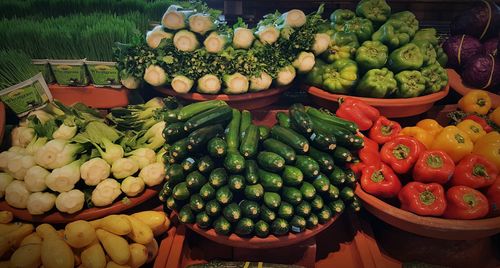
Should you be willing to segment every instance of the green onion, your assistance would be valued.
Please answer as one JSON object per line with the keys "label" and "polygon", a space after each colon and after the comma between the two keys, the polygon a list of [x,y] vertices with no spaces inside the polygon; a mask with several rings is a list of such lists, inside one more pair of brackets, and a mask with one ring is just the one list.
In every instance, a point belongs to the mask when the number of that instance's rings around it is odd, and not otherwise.
{"label": "green onion", "polygon": [[8,88],[9,87],[22,82],[36,75],[36,71],[31,63],[31,59],[25,54],[19,51],[12,51],[0,50],[0,89]]}

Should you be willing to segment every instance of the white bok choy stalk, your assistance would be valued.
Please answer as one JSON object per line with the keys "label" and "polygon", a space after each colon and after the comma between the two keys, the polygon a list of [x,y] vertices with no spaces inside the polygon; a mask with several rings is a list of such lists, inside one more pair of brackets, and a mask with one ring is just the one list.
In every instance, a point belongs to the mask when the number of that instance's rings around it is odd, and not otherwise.
{"label": "white bok choy stalk", "polygon": [[249,81],[247,77],[239,73],[235,73],[231,75],[227,74],[222,77],[226,87],[224,91],[224,92],[228,94],[240,94],[245,93],[248,91],[249,87]]}
{"label": "white bok choy stalk", "polygon": [[115,129],[109,126],[102,122],[98,121],[92,121],[87,124],[84,131],[76,135],[72,140],[82,144],[86,143],[90,143],[99,151],[100,157],[110,164],[111,164],[118,159],[122,158],[124,154],[124,149],[119,145],[114,143],[119,139],[121,134]]}
{"label": "white bok choy stalk", "polygon": [[85,161],[84,157],[62,167],[54,169],[46,178],[45,182],[48,188],[52,190],[60,193],[69,191],[73,189],[75,185],[80,179],[80,167]]}
{"label": "white bok choy stalk", "polygon": [[12,158],[16,157],[17,153],[12,151],[4,151],[0,153],[0,168],[2,171],[6,171],[8,164]]}
{"label": "white bok choy stalk", "polygon": [[166,73],[164,69],[161,67],[157,65],[151,65],[146,68],[143,79],[149,84],[153,86],[159,86],[164,85],[167,81],[168,78]]}
{"label": "white bok choy stalk", "polygon": [[86,185],[93,186],[98,185],[100,182],[109,177],[111,170],[111,166],[104,159],[97,157],[98,158],[93,158],[84,163],[80,167],[80,174]]}
{"label": "white bok choy stalk", "polygon": [[28,154],[35,155],[35,153],[47,143],[48,139],[49,138],[43,137],[39,137],[34,139],[26,146],[26,151]]}
{"label": "white bok choy stalk", "polygon": [[249,91],[254,92],[260,91],[264,90],[269,89],[272,83],[272,77],[268,74],[267,73],[262,71],[259,76],[254,76],[250,77],[250,87]]}
{"label": "white bok choy stalk", "polygon": [[156,162],[156,155],[155,151],[149,148],[139,148],[126,154],[127,157],[131,159],[136,161],[139,165],[139,169],[141,169],[150,164]]}
{"label": "white bok choy stalk", "polygon": [[13,177],[6,173],[0,173],[0,198],[3,198],[5,194],[5,191],[7,187],[14,179]]}
{"label": "white bok choy stalk", "polygon": [[311,49],[315,55],[318,55],[326,51],[327,50],[330,43],[331,39],[330,35],[326,33],[316,33],[314,37],[314,42]]}
{"label": "white bok choy stalk", "polygon": [[203,43],[204,46],[206,50],[210,53],[218,53],[222,51],[226,46],[229,42],[227,34],[223,34],[216,31],[212,31],[206,38]]}
{"label": "white bok choy stalk", "polygon": [[38,150],[35,154],[35,160],[36,164],[47,169],[52,169],[59,168],[68,164],[75,160],[80,152],[83,150],[83,146],[80,144],[69,143],[67,140],[55,139],[48,142]]}
{"label": "white bok choy stalk", "polygon": [[297,69],[299,73],[305,73],[311,71],[315,64],[315,56],[313,53],[309,52],[302,51],[293,62],[292,65]]}
{"label": "white bok choy stalk", "polygon": [[282,86],[289,85],[294,79],[296,75],[296,72],[294,66],[290,65],[289,65],[280,69],[277,75],[276,82],[277,85]]}
{"label": "white bok choy stalk", "polygon": [[108,178],[100,182],[95,188],[92,192],[91,200],[94,205],[99,207],[106,206],[112,204],[115,199],[121,194],[120,186],[119,182],[113,179]]}
{"label": "white bok choy stalk", "polygon": [[180,51],[189,52],[191,52],[197,49],[200,45],[198,40],[195,34],[194,33],[187,30],[181,30],[176,33],[173,38],[173,43],[176,48]]}
{"label": "white bok choy stalk", "polygon": [[155,124],[144,133],[137,141],[136,148],[148,148],[154,150],[156,150],[164,145],[165,141],[165,140],[162,133],[166,125],[165,121],[160,121]]}
{"label": "white bok choy stalk", "polygon": [[154,49],[158,48],[159,47],[162,40],[167,39],[171,39],[173,38],[173,34],[169,32],[164,31],[162,26],[160,25],[156,25],[152,30],[147,32],[146,37],[146,42],[148,46]]}
{"label": "white bok choy stalk", "polygon": [[17,154],[11,159],[10,160],[8,164],[6,169],[7,173],[8,173],[16,179],[20,180],[24,180],[27,170],[34,166],[35,166],[35,160],[33,156],[29,155]]}
{"label": "white bok choy stalk", "polygon": [[307,19],[307,18],[303,11],[298,9],[293,9],[283,14],[278,18],[278,19],[276,23],[277,25],[284,26],[288,26],[293,28],[297,28],[302,26],[306,23]]}
{"label": "white bok choy stalk", "polygon": [[198,79],[197,84],[197,90],[199,93],[208,94],[216,94],[220,91],[221,87],[221,82],[219,78],[215,75],[211,74],[207,74]]}
{"label": "white bok choy stalk", "polygon": [[167,151],[163,146],[156,154],[156,162],[158,162],[163,163],[164,159],[163,160],[164,155],[168,152]]}
{"label": "white bok choy stalk", "polygon": [[5,192],[5,199],[8,204],[13,207],[21,209],[25,209],[27,206],[27,202],[30,194],[31,194],[29,190],[28,190],[24,181],[14,180],[6,187]]}
{"label": "white bok choy stalk", "polygon": [[26,127],[20,126],[15,128],[14,128],[11,133],[11,138],[12,146],[18,146],[24,148],[34,139],[35,139],[35,132],[33,128],[29,127]]}
{"label": "white bok choy stalk", "polygon": [[54,116],[51,114],[43,110],[37,110],[30,112],[26,117],[27,121],[28,120],[34,116],[36,119],[37,117],[41,124],[44,124],[48,122],[49,121],[54,119]]}
{"label": "white bok choy stalk", "polygon": [[171,82],[171,85],[174,91],[178,93],[187,93],[190,91],[194,84],[194,81],[187,77],[183,75],[175,75]]}
{"label": "white bok choy stalk", "polygon": [[57,196],[55,203],[55,205],[58,211],[63,212],[70,214],[72,214],[82,210],[85,202],[85,196],[83,192],[79,190],[75,189],[70,191],[61,193]]}
{"label": "white bok choy stalk", "polygon": [[187,17],[193,12],[188,10],[182,10],[184,9],[180,6],[176,5],[171,5],[166,11],[163,16],[161,21],[163,26],[168,29],[173,30],[178,30],[182,29],[186,27],[186,23]]}
{"label": "white bok choy stalk", "polygon": [[78,129],[74,121],[74,118],[70,117],[67,117],[66,119],[52,135],[53,138],[56,139],[70,140],[72,138],[76,135]]}
{"label": "white bok choy stalk", "polygon": [[145,167],[140,171],[139,176],[144,182],[147,186],[152,187],[160,184],[164,181],[166,172],[165,169],[165,165],[161,162],[157,162],[149,165]]}
{"label": "white bok choy stalk", "polygon": [[27,189],[31,192],[39,192],[44,191],[47,187],[46,182],[46,178],[50,173],[49,171],[39,166],[36,165],[27,170],[25,177],[25,181]]}
{"label": "white bok choy stalk", "polygon": [[27,202],[27,208],[28,212],[32,215],[41,215],[49,211],[54,207],[56,199],[56,195],[52,194],[53,193],[41,192],[35,192],[30,195]]}
{"label": "white bok choy stalk", "polygon": [[278,39],[280,35],[280,31],[273,25],[263,25],[258,27],[257,31],[255,33],[257,36],[260,42],[264,44],[271,44],[275,43]]}
{"label": "white bok choy stalk", "polygon": [[245,27],[239,27],[235,29],[234,28],[234,33],[232,41],[232,45],[236,48],[241,49],[249,49],[252,45],[255,39],[255,38],[254,34],[252,30]]}
{"label": "white bok choy stalk", "polygon": [[134,159],[128,158],[122,158],[117,160],[112,164],[111,171],[112,173],[114,178],[118,179],[122,179],[132,175],[136,173],[139,169],[139,165]]}
{"label": "white bok choy stalk", "polygon": [[203,35],[207,32],[215,29],[215,24],[212,18],[209,14],[197,13],[190,16],[189,17],[189,29],[194,32]]}
{"label": "white bok choy stalk", "polygon": [[132,197],[136,196],[142,192],[143,192],[145,188],[145,184],[142,178],[138,177],[129,176],[122,181],[121,186],[121,191],[127,195],[128,197]]}
{"label": "white bok choy stalk", "polygon": [[137,89],[140,85],[141,80],[131,75],[125,74],[122,71],[122,73],[120,76],[121,80],[120,81],[123,86],[129,89]]}

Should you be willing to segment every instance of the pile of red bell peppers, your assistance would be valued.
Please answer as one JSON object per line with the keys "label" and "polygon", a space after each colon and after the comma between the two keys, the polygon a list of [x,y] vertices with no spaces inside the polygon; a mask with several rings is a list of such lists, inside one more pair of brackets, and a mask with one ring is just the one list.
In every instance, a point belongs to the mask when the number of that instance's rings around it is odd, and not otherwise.
{"label": "pile of red bell peppers", "polygon": [[500,179],[497,180],[498,170],[497,165],[485,157],[478,154],[468,154],[458,160],[448,154],[445,150],[427,149],[425,145],[416,138],[400,134],[402,127],[398,122],[390,120],[380,115],[377,109],[359,100],[352,98],[343,99],[335,115],[342,118],[355,122],[368,137],[360,133],[363,137],[365,146],[359,152],[359,163],[352,164],[351,168],[360,176],[360,183],[363,190],[368,193],[381,198],[398,198],[402,209],[424,216],[431,216],[455,219],[476,219],[500,215]]}

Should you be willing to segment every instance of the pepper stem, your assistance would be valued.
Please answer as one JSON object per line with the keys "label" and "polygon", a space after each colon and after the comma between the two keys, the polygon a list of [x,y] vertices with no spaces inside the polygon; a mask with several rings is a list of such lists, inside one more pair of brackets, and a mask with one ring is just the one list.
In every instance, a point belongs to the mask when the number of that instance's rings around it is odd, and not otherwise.
{"label": "pepper stem", "polygon": [[476,104],[481,107],[485,106],[486,102],[487,101],[483,98],[479,98],[479,100],[478,98]]}
{"label": "pepper stem", "polygon": [[472,174],[475,176],[484,177],[489,177],[486,169],[483,165],[479,164],[477,164],[473,166]]}
{"label": "pepper stem", "polygon": [[443,160],[440,156],[436,155],[429,155],[426,160],[426,163],[429,167],[437,169],[437,168],[441,168],[443,165]]}
{"label": "pepper stem", "polygon": [[435,195],[430,191],[429,190],[425,190],[419,194],[419,198],[421,202],[425,205],[430,205],[434,203],[436,199]]}
{"label": "pepper stem", "polygon": [[463,136],[457,133],[457,134],[454,135],[455,140],[459,143],[465,143],[465,140]]}
{"label": "pepper stem", "polygon": [[385,177],[384,177],[383,173],[379,170],[377,171],[376,171],[372,174],[371,179],[373,182],[377,183],[383,181]]}
{"label": "pepper stem", "polygon": [[472,208],[476,206],[477,204],[477,200],[475,196],[473,195],[475,194],[464,194],[463,197],[462,197],[465,202]]}
{"label": "pepper stem", "polygon": [[390,125],[383,125],[381,128],[381,132],[384,136],[388,136],[392,134],[392,126]]}
{"label": "pepper stem", "polygon": [[393,154],[396,159],[400,160],[405,159],[408,157],[410,150],[411,149],[407,146],[402,144],[398,144],[393,150]]}

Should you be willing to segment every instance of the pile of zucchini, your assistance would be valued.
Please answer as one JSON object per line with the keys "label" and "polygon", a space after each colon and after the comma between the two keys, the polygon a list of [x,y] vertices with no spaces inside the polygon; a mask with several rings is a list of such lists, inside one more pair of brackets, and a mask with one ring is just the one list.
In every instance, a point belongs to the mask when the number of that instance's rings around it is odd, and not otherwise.
{"label": "pile of zucchini", "polygon": [[360,210],[360,203],[353,191],[356,180],[353,171],[345,167],[347,163],[355,161],[357,150],[363,147],[363,139],[355,135],[357,128],[355,124],[336,117],[323,111],[297,104],[291,106],[288,114],[284,112],[277,113],[278,124],[270,128],[252,124],[251,112],[232,109],[224,101],[206,101],[185,106],[168,104],[162,115],[167,124],[163,133],[167,143],[165,156],[167,180],[159,196],[168,210],[176,212],[181,223],[196,223],[200,228],[207,229],[213,227],[218,234],[227,235],[233,232],[240,236],[251,236],[266,237],[271,234],[278,236],[290,233],[298,233],[329,221],[335,215],[350,207],[356,211]]}

